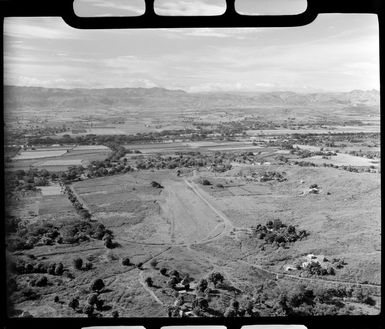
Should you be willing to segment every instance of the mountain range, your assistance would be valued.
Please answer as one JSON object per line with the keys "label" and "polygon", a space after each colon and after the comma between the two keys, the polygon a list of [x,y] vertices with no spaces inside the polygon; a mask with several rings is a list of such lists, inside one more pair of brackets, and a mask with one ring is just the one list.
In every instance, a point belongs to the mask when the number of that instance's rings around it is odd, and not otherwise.
{"label": "mountain range", "polygon": [[376,90],[354,90],[349,92],[302,93],[297,93],[289,91],[261,92],[227,92],[191,93],[181,90],[171,90],[163,88],[117,88],[95,89],[66,89],[16,86],[4,86],[4,105],[6,110],[19,110],[37,108],[45,110],[77,109],[86,111],[94,109],[133,108],[159,109],[166,108],[193,108],[202,109],[223,107],[228,108],[278,106],[323,106],[340,107],[363,106],[380,106],[380,92]]}

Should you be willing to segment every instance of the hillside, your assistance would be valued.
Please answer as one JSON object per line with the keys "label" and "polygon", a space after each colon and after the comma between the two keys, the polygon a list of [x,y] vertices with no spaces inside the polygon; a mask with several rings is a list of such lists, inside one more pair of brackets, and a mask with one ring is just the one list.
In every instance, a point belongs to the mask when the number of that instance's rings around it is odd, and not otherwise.
{"label": "hillside", "polygon": [[379,91],[375,90],[366,91],[356,90],[344,93],[315,93],[303,94],[285,91],[281,92],[229,93],[188,93],[182,90],[170,90],[162,88],[128,88],[88,89],[66,89],[31,87],[5,86],[4,91],[5,108],[11,110],[40,108],[38,110],[47,110],[76,109],[86,111],[97,108],[102,109],[114,109],[142,107],[154,109],[170,108],[188,108],[205,109],[214,107],[231,108],[266,106],[326,106],[331,107],[371,106],[378,107],[380,96]]}

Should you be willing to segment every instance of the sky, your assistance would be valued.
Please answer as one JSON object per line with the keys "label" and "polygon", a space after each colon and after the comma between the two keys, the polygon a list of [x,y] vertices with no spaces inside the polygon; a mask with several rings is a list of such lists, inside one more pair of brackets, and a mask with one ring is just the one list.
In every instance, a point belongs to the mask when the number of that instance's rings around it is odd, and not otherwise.
{"label": "sky", "polygon": [[[302,27],[280,28],[249,28],[231,29],[225,28],[138,30],[80,30],[69,27],[60,17],[7,17],[4,21],[4,77],[6,85],[34,86],[62,88],[92,88],[159,87],[185,90],[189,92],[245,91],[274,91],[317,92],[379,89],[379,45],[377,16],[368,14],[326,14],[318,16],[314,22]],[[144,9],[141,0],[82,0],[82,5],[74,3],[78,16],[117,15],[140,15]],[[163,15],[188,15],[195,14],[210,15],[221,14],[224,10],[222,0],[155,0],[156,12]],[[241,13],[266,14],[277,14],[278,8],[287,14],[292,14],[294,9],[299,12],[305,10],[301,0],[291,0],[292,5],[278,6],[282,0],[271,0],[266,12],[249,0],[237,0],[236,7]]]}

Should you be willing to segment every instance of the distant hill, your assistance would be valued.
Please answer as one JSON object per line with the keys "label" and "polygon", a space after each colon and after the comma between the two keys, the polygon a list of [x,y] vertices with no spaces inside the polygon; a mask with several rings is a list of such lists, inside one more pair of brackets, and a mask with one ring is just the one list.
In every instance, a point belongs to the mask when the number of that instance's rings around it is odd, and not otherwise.
{"label": "distant hill", "polygon": [[356,90],[350,92],[328,93],[312,93],[304,94],[287,91],[244,93],[229,92],[197,93],[188,93],[182,90],[171,90],[163,88],[117,88],[95,89],[67,89],[32,87],[4,86],[4,102],[6,110],[38,109],[44,111],[77,110],[86,112],[94,109],[119,110],[138,108],[142,108],[154,110],[168,108],[182,109],[187,108],[201,110],[212,108],[233,108],[267,106],[321,106],[340,107],[363,106],[379,106],[380,94],[377,90],[364,91]]}

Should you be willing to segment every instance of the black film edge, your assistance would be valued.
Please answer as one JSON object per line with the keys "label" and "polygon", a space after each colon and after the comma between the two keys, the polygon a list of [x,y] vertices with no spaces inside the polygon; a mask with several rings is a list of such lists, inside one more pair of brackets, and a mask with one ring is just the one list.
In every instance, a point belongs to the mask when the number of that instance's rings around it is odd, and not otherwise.
{"label": "black film edge", "polygon": [[224,14],[216,16],[160,16],[154,13],[154,0],[145,0],[146,10],[144,14],[140,16],[128,17],[80,17],[76,15],[73,9],[74,0],[49,1],[49,0],[32,1],[20,0],[10,0],[3,3],[3,7],[4,16],[61,16],[66,23],[72,27],[80,29],[107,29],[112,28],[116,29],[133,28],[212,28],[235,27],[279,27],[302,26],[310,23],[315,20],[319,13],[368,13],[379,14],[383,6],[380,0],[367,0],[354,2],[347,0],[307,0],[308,4],[306,11],[296,15],[283,15],[265,16],[243,15],[237,13],[235,9],[235,0],[226,0],[227,7]]}

